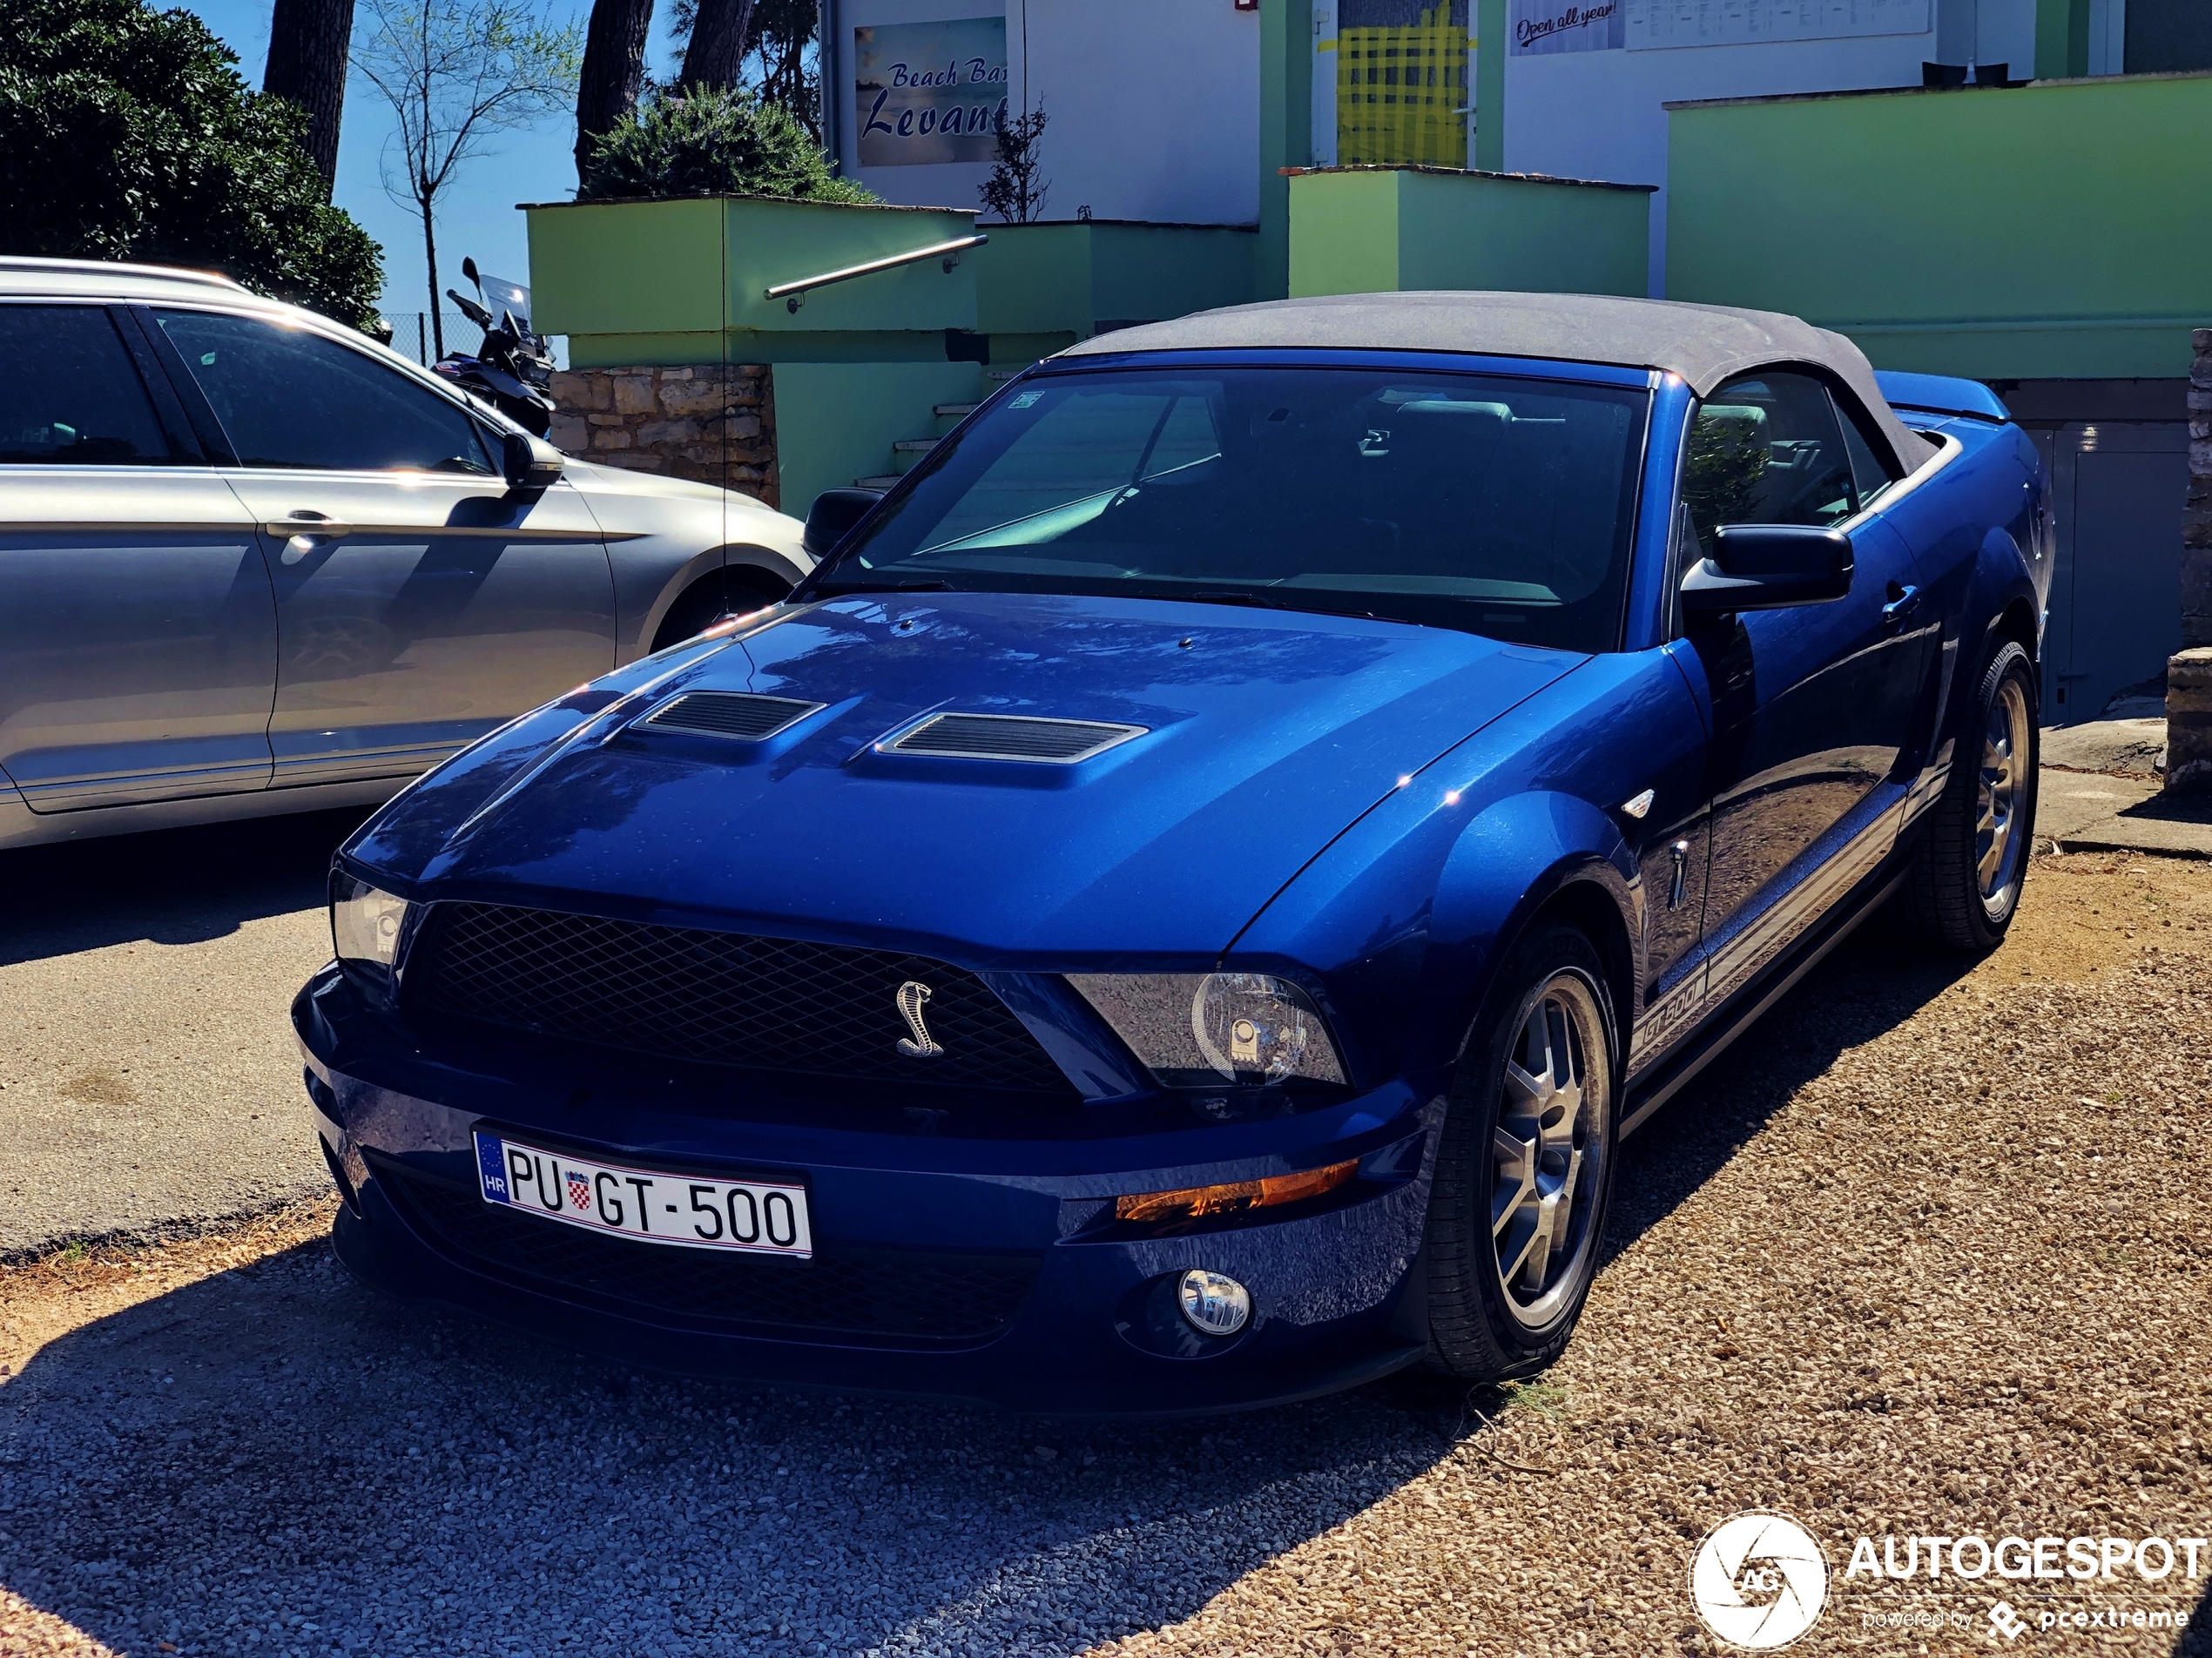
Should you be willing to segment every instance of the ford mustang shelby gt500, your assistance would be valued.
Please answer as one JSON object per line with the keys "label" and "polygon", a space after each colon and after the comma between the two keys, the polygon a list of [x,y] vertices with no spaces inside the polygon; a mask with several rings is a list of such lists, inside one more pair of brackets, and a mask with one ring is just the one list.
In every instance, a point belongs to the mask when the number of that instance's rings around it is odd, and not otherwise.
{"label": "ford mustang shelby gt500", "polygon": [[1069,1413],[1204,1410],[1309,1395],[1422,1360],[1471,1380],[1528,1375],[1564,1348],[1595,1272],[1618,1143],[1864,915],[1886,900],[1939,947],[1988,950],[2015,913],[2035,811],[2036,664],[2049,563],[2045,479],[2033,447],[1979,385],[1875,374],[1846,340],[1771,313],[1576,296],[1407,293],[1246,307],[1096,337],[1013,380],[883,498],[833,491],[809,522],[822,564],[786,601],[591,683],[488,737],[384,808],[342,848],[332,876],[335,955],[293,1007],[321,1139],[342,1198],[336,1246],[359,1276],[632,1362],[714,1374],[955,1396]]}

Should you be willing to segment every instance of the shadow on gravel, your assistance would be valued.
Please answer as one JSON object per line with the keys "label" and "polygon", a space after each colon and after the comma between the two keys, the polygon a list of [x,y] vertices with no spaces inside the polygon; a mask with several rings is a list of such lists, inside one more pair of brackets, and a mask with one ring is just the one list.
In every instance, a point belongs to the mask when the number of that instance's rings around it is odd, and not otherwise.
{"label": "shadow on gravel", "polygon": [[10,894],[7,919],[0,932],[0,967],[144,939],[165,945],[197,942],[227,935],[246,921],[324,904],[330,858],[339,844],[368,814],[368,808],[349,808],[0,852],[0,887]]}
{"label": "shadow on gravel", "polygon": [[1463,1425],[1459,1393],[1408,1379],[1305,1405],[1184,1424],[1048,1425],[970,1410],[646,1378],[571,1358],[437,1311],[404,1308],[362,1292],[320,1242],[167,1295],[53,1342],[0,1392],[0,1583],[131,1657],[182,1653],[590,1652],[633,1658],[699,1654],[1071,1655],[1103,1638],[1188,1617],[1239,1575],[1368,1506],[1447,1452]]}
{"label": "shadow on gravel", "polygon": [[1843,945],[1662,1109],[1622,1149],[1601,1267],[1633,1244],[1726,1164],[1800,1087],[1827,1071],[1842,1052],[1865,1044],[1900,1024],[1973,969],[1973,959],[1934,957],[1886,934],[1878,916]]}

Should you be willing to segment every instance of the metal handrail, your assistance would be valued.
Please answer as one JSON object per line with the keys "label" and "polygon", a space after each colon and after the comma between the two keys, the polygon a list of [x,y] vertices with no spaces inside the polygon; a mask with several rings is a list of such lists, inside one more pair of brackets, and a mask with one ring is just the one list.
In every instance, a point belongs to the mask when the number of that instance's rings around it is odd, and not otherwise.
{"label": "metal handrail", "polygon": [[786,298],[788,310],[796,313],[809,290],[937,257],[944,257],[947,274],[954,267],[960,252],[988,243],[988,234],[976,233],[765,288],[763,296],[769,300]]}

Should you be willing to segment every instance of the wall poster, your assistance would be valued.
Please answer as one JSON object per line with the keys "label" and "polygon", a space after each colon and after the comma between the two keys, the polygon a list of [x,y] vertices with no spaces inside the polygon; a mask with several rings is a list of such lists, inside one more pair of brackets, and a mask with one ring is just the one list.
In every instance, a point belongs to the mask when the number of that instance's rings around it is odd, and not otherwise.
{"label": "wall poster", "polygon": [[856,120],[859,129],[859,163],[861,168],[932,163],[989,161],[995,157],[995,135],[1007,112],[1008,64],[1004,17],[1001,16],[855,28]]}
{"label": "wall poster", "polygon": [[1430,165],[1459,168],[1467,166],[1470,82],[1467,0],[1339,0],[1337,10],[1337,160],[1339,165]]}

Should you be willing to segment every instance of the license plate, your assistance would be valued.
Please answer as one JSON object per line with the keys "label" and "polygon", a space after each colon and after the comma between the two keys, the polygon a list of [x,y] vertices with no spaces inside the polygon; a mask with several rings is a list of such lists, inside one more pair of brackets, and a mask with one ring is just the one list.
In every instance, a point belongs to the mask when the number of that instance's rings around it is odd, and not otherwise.
{"label": "license plate", "polygon": [[716,1180],[587,1162],[478,1131],[475,1137],[482,1196],[486,1203],[553,1221],[640,1241],[694,1248],[746,1251],[808,1259],[813,1255],[806,1190],[797,1183]]}

